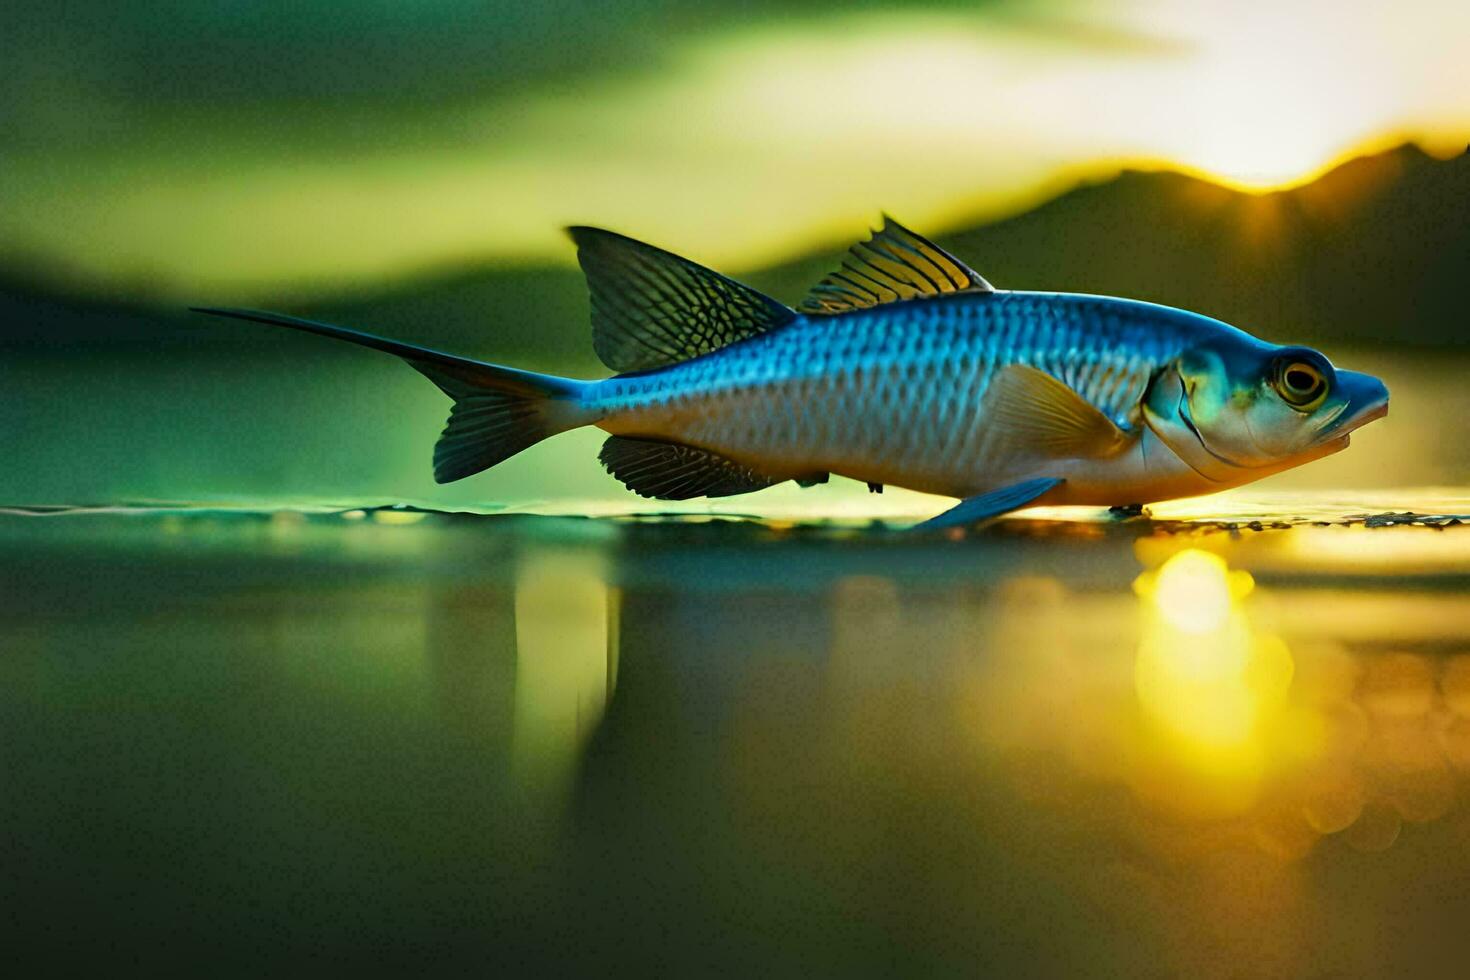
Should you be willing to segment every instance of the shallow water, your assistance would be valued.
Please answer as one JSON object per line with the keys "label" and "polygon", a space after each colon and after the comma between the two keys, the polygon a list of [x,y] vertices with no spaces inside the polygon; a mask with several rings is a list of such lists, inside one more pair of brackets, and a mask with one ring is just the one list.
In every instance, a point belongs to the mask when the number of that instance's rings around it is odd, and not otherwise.
{"label": "shallow water", "polygon": [[410,371],[384,360],[271,333],[240,363],[200,357],[5,360],[0,373],[0,812],[4,939],[47,950],[52,964],[142,962],[256,974],[272,968],[465,966],[499,972],[951,973],[1169,975],[1433,973],[1465,952],[1470,873],[1470,443],[1463,360],[1366,353],[1341,360],[1383,375],[1394,392],[1393,416],[1358,433],[1349,452],[1226,496],[1154,506],[1149,519],[1117,521],[1088,508],[1035,511],[976,533],[918,537],[893,531],[950,503],[851,483],[668,506],[635,499],[597,468],[595,432],[560,436],[469,482],[436,488],[426,464],[446,403]]}
{"label": "shallow water", "polygon": [[56,959],[167,962],[245,972],[289,965],[613,972],[1271,974],[1453,973],[1470,912],[1470,550],[1470,499],[1454,490],[1234,499],[1158,521],[1008,520],[979,533],[927,538],[886,532],[861,513],[839,520],[498,516],[357,507],[15,511],[0,515],[0,722],[8,927]]}

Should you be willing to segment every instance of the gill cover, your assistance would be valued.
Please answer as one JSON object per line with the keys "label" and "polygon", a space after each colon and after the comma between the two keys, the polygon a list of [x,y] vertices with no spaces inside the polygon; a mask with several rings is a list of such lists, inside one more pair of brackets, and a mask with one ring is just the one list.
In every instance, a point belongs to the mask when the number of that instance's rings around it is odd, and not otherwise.
{"label": "gill cover", "polygon": [[1387,390],[1376,378],[1355,372],[1338,372],[1322,353],[1303,347],[1270,345],[1253,339],[1231,337],[1186,351],[1157,374],[1145,399],[1144,413],[1147,423],[1179,457],[1207,478],[1221,482],[1237,482],[1235,471],[1250,470],[1263,475],[1330,454],[1346,446],[1345,434],[1386,410]]}

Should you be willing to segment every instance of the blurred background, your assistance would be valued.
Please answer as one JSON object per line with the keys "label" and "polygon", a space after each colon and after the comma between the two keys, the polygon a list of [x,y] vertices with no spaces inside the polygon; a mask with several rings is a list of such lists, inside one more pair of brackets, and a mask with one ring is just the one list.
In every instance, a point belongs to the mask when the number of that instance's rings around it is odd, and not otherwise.
{"label": "blurred background", "polygon": [[[1394,421],[1366,430],[1349,453],[1277,479],[1277,487],[1452,485],[1470,479],[1462,398],[1463,285],[1470,248],[1470,60],[1470,6],[1445,0],[1382,4],[1030,0],[953,3],[698,3],[687,0],[516,4],[466,1],[121,5],[83,0],[62,5],[10,4],[0,14],[0,329],[2,500],[20,503],[90,503],[125,500],[407,500],[449,506],[626,504],[627,496],[595,463],[596,433],[568,434],[462,485],[435,487],[427,463],[447,402],[392,359],[310,338],[184,314],[186,305],[251,305],[320,318],[469,355],[584,376],[604,374],[590,351],[586,296],[563,225],[600,223],[742,277],[792,304],[885,209],[955,251],[1001,287],[1090,291],[1154,300],[1215,315],[1268,339],[1320,344],[1337,363],[1383,373],[1394,393]],[[781,488],[753,499],[777,508],[805,499]],[[860,501],[850,486],[825,489],[825,507]]]}
{"label": "blurred background", "polygon": [[[1470,5],[1461,0],[997,0],[973,2],[341,0],[337,1],[0,4],[0,909],[0,945],[59,964],[155,964],[254,976],[290,967],[565,975],[1452,976],[1470,953],[1470,399],[1465,287],[1470,269]],[[315,337],[187,314],[190,304],[270,308],[528,368],[595,378],[585,287],[562,225],[601,224],[682,253],[794,303],[885,210],[951,249],[1000,287],[1110,293],[1187,307],[1385,378],[1394,409],[1343,453],[1221,498],[1159,505],[1149,521],[1032,513],[953,539],[881,533],[867,519],[933,514],[943,502],[847,483],[684,504],[681,518],[579,519],[676,508],[635,498],[600,470],[597,432],[566,433],[466,482],[434,486],[429,461],[448,401],[394,358]]]}

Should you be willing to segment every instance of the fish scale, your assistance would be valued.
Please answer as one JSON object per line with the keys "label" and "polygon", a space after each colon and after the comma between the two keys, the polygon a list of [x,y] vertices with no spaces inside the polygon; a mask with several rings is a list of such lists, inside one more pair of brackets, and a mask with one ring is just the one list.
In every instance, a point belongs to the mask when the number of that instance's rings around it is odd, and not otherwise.
{"label": "fish scale", "polygon": [[613,421],[613,431],[682,441],[783,473],[821,468],[848,473],[879,473],[890,468],[923,468],[931,482],[971,483],[997,449],[997,436],[985,424],[984,397],[999,369],[1010,364],[1029,364],[1060,378],[1109,417],[1125,423],[1154,370],[1183,348],[1190,330],[1142,304],[1069,294],[993,293],[948,296],[856,311],[839,317],[805,315],[782,327],[654,373],[637,373],[610,378],[589,388],[584,398],[588,410]]}

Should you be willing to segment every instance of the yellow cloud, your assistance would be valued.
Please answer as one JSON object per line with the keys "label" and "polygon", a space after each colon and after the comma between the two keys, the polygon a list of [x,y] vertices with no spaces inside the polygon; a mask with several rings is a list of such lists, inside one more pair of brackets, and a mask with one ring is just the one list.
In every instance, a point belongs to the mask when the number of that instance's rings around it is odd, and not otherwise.
{"label": "yellow cloud", "polygon": [[929,230],[1022,208],[1080,179],[1130,165],[1179,167],[1243,187],[1275,187],[1310,178],[1346,155],[1407,137],[1445,153],[1470,139],[1470,71],[1458,40],[1470,35],[1470,5],[1419,0],[1382,12],[1297,0],[1253,7],[1246,17],[1238,3],[1115,3],[1088,23],[1100,34],[1136,32],[1167,41],[1156,45],[1077,44],[1077,31],[1051,31],[991,16],[852,15],[722,36],[690,48],[663,71],[437,114],[417,141],[396,135],[371,152],[355,128],[351,152],[332,152],[329,137],[297,147],[268,118],[179,121],[129,145],[100,146],[64,168],[42,157],[16,161],[0,199],[0,243],[61,263],[84,279],[143,283],[165,293],[237,298],[404,274],[427,267],[484,259],[571,259],[558,227],[569,222],[604,223],[736,272],[856,233],[882,208]]}

